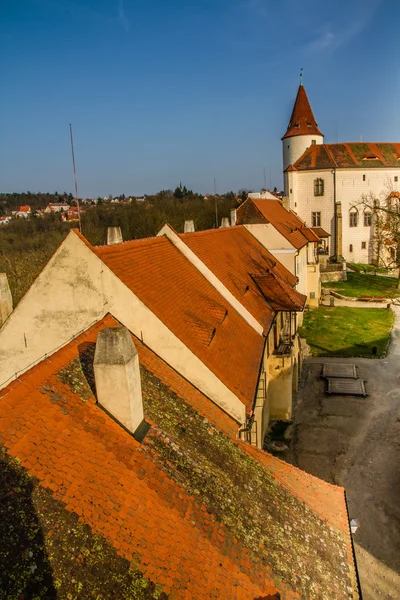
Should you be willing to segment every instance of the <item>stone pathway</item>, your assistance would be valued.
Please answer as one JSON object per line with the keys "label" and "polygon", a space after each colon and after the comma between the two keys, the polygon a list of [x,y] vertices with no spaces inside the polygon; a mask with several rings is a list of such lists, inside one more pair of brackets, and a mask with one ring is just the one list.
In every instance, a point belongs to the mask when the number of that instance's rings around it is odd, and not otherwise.
{"label": "stone pathway", "polygon": [[[391,307],[395,314],[395,323],[391,336],[391,345],[385,359],[333,358],[307,358],[304,363],[304,369],[294,415],[294,432],[292,444],[287,459],[307,471],[332,483],[343,485],[346,490],[351,518],[357,518],[361,525],[354,537],[357,559],[364,600],[400,600],[400,357],[400,307]],[[325,382],[321,376],[323,364],[328,362],[353,363],[357,365],[359,378],[366,380],[367,398],[347,396],[327,396],[325,392]]]}

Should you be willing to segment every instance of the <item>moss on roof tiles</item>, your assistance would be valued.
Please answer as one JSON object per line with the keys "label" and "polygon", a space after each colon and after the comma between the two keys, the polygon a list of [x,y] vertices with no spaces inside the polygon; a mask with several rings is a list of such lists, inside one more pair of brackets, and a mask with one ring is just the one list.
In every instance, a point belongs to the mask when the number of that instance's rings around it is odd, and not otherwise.
{"label": "moss on roof tiles", "polygon": [[167,600],[168,596],[156,585],[144,577],[140,571],[138,561],[134,566],[117,554],[115,550],[103,537],[94,534],[90,528],[79,521],[77,515],[66,510],[63,503],[55,500],[49,491],[40,486],[37,480],[29,475],[16,458],[8,457],[4,447],[0,447],[0,538],[3,542],[0,549],[0,600],[50,600],[54,599],[79,600]]}
{"label": "moss on roof tiles", "polygon": [[153,458],[169,475],[222,523],[240,543],[251,552],[255,569],[271,569],[274,582],[282,581],[300,594],[300,598],[326,599],[351,597],[348,590],[352,585],[347,557],[346,544],[340,533],[329,526],[278,482],[273,477],[261,464],[249,456],[228,437],[219,431],[148,371],[141,367],[145,415],[157,424],[146,438],[145,444],[152,452]]}

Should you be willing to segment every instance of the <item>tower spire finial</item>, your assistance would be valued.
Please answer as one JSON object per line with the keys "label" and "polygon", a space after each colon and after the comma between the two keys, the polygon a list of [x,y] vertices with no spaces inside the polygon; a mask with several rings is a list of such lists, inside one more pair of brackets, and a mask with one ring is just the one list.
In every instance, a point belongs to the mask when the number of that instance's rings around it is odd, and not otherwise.
{"label": "tower spire finial", "polygon": [[301,68],[300,71],[300,86],[304,85],[303,84],[302,78],[303,76],[303,68]]}

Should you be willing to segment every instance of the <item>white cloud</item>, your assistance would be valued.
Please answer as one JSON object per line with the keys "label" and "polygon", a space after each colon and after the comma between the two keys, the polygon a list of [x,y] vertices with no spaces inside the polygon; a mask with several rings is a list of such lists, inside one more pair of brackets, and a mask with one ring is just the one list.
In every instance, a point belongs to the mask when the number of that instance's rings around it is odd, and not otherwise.
{"label": "white cloud", "polygon": [[129,31],[130,23],[126,15],[124,7],[124,0],[119,0],[118,7],[118,16],[119,20],[126,32]]}
{"label": "white cloud", "polygon": [[[354,38],[358,36],[370,23],[374,15],[375,11],[381,0],[363,0],[361,4],[359,0],[353,4],[349,4],[346,8],[343,6],[340,12],[340,22],[338,18],[335,25],[331,23],[320,29],[315,39],[306,45],[306,51],[313,53],[323,51],[329,49],[336,49],[343,45],[348,43]],[[342,23],[350,23],[346,28]],[[355,12],[357,6],[360,10]],[[336,16],[339,17],[339,12]]]}

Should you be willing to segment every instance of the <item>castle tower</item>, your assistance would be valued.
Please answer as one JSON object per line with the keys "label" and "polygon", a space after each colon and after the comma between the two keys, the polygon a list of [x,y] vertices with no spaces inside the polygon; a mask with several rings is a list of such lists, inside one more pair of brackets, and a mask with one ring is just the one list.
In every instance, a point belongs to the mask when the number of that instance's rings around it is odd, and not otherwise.
{"label": "castle tower", "polygon": [[283,170],[285,171],[288,166],[293,164],[304,152],[311,144],[323,144],[323,135],[319,129],[315,119],[304,87],[301,80],[300,84],[286,133],[282,138],[283,150]]}

